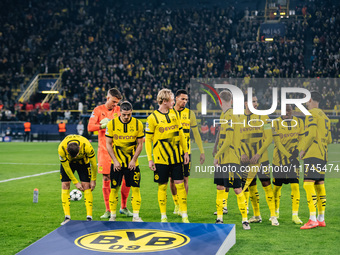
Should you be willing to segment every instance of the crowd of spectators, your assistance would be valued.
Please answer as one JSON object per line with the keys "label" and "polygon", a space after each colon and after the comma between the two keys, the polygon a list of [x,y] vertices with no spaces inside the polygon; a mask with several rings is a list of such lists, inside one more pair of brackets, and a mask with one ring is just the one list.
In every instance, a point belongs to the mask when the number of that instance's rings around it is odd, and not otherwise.
{"label": "crowd of spectators", "polygon": [[[339,43],[340,21],[339,8],[321,5],[317,8],[304,9],[305,18],[284,21],[287,33],[285,38],[274,38],[274,42],[261,42],[258,38],[259,19],[244,18],[231,6],[227,8],[188,9],[146,8],[115,8],[104,1],[18,1],[1,1],[0,24],[3,29],[0,34],[0,71],[1,93],[0,100],[1,120],[25,120],[29,118],[34,123],[52,123],[61,118],[76,122],[74,116],[65,116],[63,111],[70,110],[86,113],[105,101],[107,88],[118,87],[126,99],[132,102],[135,109],[151,110],[157,107],[156,96],[160,88],[167,87],[175,91],[180,88],[188,89],[191,78],[225,77],[244,78],[245,82],[255,78],[294,78],[339,77]],[[51,102],[48,109],[35,109],[25,112],[19,110],[37,102],[25,102],[21,104],[16,102],[18,91],[22,91],[35,73],[57,73],[62,69],[68,69],[62,74],[62,93]],[[316,87],[325,97],[324,109],[333,109],[339,96],[339,88],[337,82],[330,82],[330,87]],[[307,33],[313,33],[312,68],[306,68],[305,59]],[[262,91],[264,101],[270,94],[270,88]]]}

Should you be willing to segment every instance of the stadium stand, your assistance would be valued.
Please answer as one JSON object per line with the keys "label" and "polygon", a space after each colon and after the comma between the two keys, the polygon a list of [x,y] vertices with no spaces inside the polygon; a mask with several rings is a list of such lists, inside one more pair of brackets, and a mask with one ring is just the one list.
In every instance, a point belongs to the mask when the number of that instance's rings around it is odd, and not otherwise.
{"label": "stadium stand", "polygon": [[[339,41],[340,23],[339,8],[334,1],[318,1],[317,5],[312,1],[302,1],[303,5],[296,5],[294,18],[280,20],[284,25],[286,33],[284,37],[274,36],[273,41],[267,42],[258,29],[265,18],[262,6],[251,4],[246,8],[241,4],[235,9],[231,2],[219,7],[216,0],[209,7],[189,0],[185,6],[165,0],[163,5],[156,1],[139,5],[134,1],[112,3],[108,4],[104,1],[10,1],[1,1],[1,15],[0,22],[2,29],[0,36],[1,49],[0,74],[0,121],[20,121],[29,120],[34,124],[52,124],[64,118],[64,110],[71,110],[72,114],[71,123],[76,122],[82,113],[87,113],[97,105],[105,101],[106,92],[109,87],[118,87],[123,93],[125,98],[132,102],[136,110],[154,110],[156,94],[160,88],[169,87],[174,91],[180,88],[188,88],[190,78],[214,77],[253,78],[271,77],[292,78],[339,77]],[[28,101],[18,103],[18,99],[36,73],[57,73],[62,69],[66,70],[62,76],[62,87],[59,95],[49,102],[49,107],[45,108],[35,105],[43,100],[41,93],[34,93]],[[326,100],[321,108],[335,111],[340,99],[339,84],[330,81],[326,88],[316,88]],[[262,104],[266,106],[265,95],[270,95],[270,89],[259,91]],[[306,87],[312,89],[311,84]]]}

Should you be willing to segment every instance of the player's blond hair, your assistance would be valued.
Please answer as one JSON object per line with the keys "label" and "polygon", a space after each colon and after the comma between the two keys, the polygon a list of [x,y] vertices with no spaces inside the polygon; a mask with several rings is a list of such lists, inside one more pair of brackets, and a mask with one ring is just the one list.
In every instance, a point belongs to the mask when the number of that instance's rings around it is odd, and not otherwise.
{"label": "player's blond hair", "polygon": [[232,98],[232,95],[230,91],[228,90],[224,90],[219,93],[220,98],[224,100],[226,102],[230,102]]}
{"label": "player's blond hair", "polygon": [[167,89],[163,89],[159,91],[157,97],[157,101],[160,106],[164,101],[170,101],[171,97],[174,97],[174,95],[171,90]]}

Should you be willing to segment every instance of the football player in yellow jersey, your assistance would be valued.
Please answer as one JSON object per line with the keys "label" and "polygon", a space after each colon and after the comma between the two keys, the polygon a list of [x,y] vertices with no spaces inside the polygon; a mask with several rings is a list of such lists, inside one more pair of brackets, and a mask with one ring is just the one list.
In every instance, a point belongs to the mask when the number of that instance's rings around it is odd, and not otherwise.
{"label": "football player in yellow jersey", "polygon": [[224,113],[223,118],[221,121],[222,124],[220,129],[219,146],[218,150],[214,158],[215,172],[217,178],[222,179],[224,185],[217,184],[217,195],[216,199],[217,215],[216,223],[219,224],[223,223],[223,197],[225,192],[225,188],[229,187],[234,189],[237,199],[238,206],[242,216],[242,221],[243,229],[249,230],[250,228],[247,216],[246,199],[242,190],[242,175],[240,169],[240,144],[241,146],[240,121],[239,116],[233,114],[232,105],[232,96],[231,92],[226,90],[219,93],[222,103],[221,108]]}
{"label": "football player in yellow jersey", "polygon": [[[174,108],[178,112],[181,122],[183,129],[184,134],[186,138],[186,142],[188,147],[188,154],[191,161],[191,151],[190,130],[192,130],[194,137],[195,141],[197,144],[200,151],[200,163],[203,164],[205,160],[205,156],[202,142],[197,125],[195,113],[189,109],[185,107],[188,101],[188,94],[186,90],[180,89],[175,93],[176,98],[176,102]],[[179,210],[179,204],[177,194],[177,189],[172,179],[170,185],[171,190],[173,199],[175,204],[174,214],[181,214]],[[188,181],[190,173],[191,162],[184,165],[184,183],[187,195],[188,193]]]}
{"label": "football player in yellow jersey", "polygon": [[[158,199],[161,215],[161,222],[167,222],[166,210],[167,196],[167,184],[170,176],[176,185],[182,219],[183,223],[189,223],[187,212],[187,195],[184,184],[183,165],[189,163],[188,147],[187,144],[178,112],[176,110],[172,109],[174,104],[174,96],[170,89],[161,89],[157,96],[157,101],[160,107],[147,117],[145,133],[146,133],[145,143],[146,151],[149,163],[149,167],[154,173],[154,181],[158,183]],[[181,147],[184,154],[183,159],[182,159]]]}
{"label": "football player in yellow jersey", "polygon": [[275,206],[276,216],[279,217],[279,210],[282,184],[290,184],[291,188],[292,210],[292,221],[296,224],[302,224],[302,221],[299,219],[298,214],[300,197],[299,184],[299,167],[298,152],[297,148],[298,144],[302,140],[304,133],[304,125],[302,119],[296,117],[292,115],[293,110],[291,105],[286,105],[286,115],[279,117],[273,121],[273,136],[275,145],[273,155],[273,159],[272,164],[273,168],[273,181],[274,189],[273,189],[275,200]]}
{"label": "football player in yellow jersey", "polygon": [[131,187],[132,191],[131,201],[133,210],[133,217],[132,221],[137,222],[143,222],[139,216],[139,212],[141,204],[140,185],[140,171],[138,161],[138,157],[142,151],[144,131],[142,122],[133,117],[132,116],[132,105],[126,101],[120,105],[120,117],[110,120],[106,128],[106,147],[111,159],[111,170],[110,174],[111,184],[111,190],[109,199],[110,205],[110,221],[116,221],[116,210],[118,202],[118,194],[122,181],[123,175],[127,186],[127,187]]}
{"label": "football player in yellow jersey", "polygon": [[[84,192],[85,203],[87,214],[87,221],[92,221],[92,213],[93,197],[92,192],[96,185],[97,167],[97,163],[94,150],[91,144],[85,137],[78,135],[68,135],[59,145],[58,150],[59,158],[61,163],[60,170],[60,177],[62,184],[62,204],[65,218],[61,225],[63,225],[70,221],[71,218],[70,213],[70,182],[72,181],[76,188]],[[80,181],[78,181],[74,174],[77,170]]]}
{"label": "football player in yellow jersey", "polygon": [[[259,199],[259,195],[256,182],[258,176],[265,191],[266,199],[270,212],[270,220],[273,226],[278,226],[279,224],[275,212],[275,204],[273,191],[270,178],[270,173],[268,153],[267,149],[273,140],[272,135],[272,131],[269,117],[266,115],[257,115],[252,113],[249,109],[247,100],[245,103],[245,115],[241,116],[243,123],[240,130],[242,134],[241,147],[241,161],[243,165],[243,173],[248,173],[244,187],[245,194],[248,202],[247,186],[249,185],[249,196],[251,199],[254,215],[249,221],[251,223],[259,223],[263,221],[260,214]],[[252,104],[255,109],[258,107],[257,97],[255,95],[252,99]],[[253,171],[249,172],[252,168]]]}
{"label": "football player in yellow jersey", "polygon": [[[324,217],[326,202],[326,194],[324,181],[328,157],[328,146],[332,141],[330,129],[330,120],[321,109],[318,108],[322,97],[320,93],[313,91],[311,94],[311,99],[306,103],[311,115],[305,117],[305,136],[302,142],[299,146],[300,152],[300,158],[304,160],[304,188],[306,192],[307,199],[310,216],[309,221],[300,229],[309,229],[317,227],[325,227],[326,225]],[[316,217],[316,207],[318,210],[318,217]]]}

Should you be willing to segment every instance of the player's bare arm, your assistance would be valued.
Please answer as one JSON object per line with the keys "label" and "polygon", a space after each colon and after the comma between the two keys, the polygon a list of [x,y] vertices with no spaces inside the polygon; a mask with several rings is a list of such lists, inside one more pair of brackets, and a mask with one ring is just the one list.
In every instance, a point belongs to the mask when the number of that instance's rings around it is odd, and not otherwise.
{"label": "player's bare arm", "polygon": [[113,138],[109,137],[106,137],[106,147],[109,154],[113,162],[114,166],[114,171],[119,171],[121,168],[121,166],[114,153],[112,145],[113,143]]}
{"label": "player's bare arm", "polygon": [[131,170],[135,170],[136,166],[136,162],[142,150],[143,146],[143,140],[144,139],[141,138],[137,139],[137,147],[134,155],[129,163],[128,168]]}

